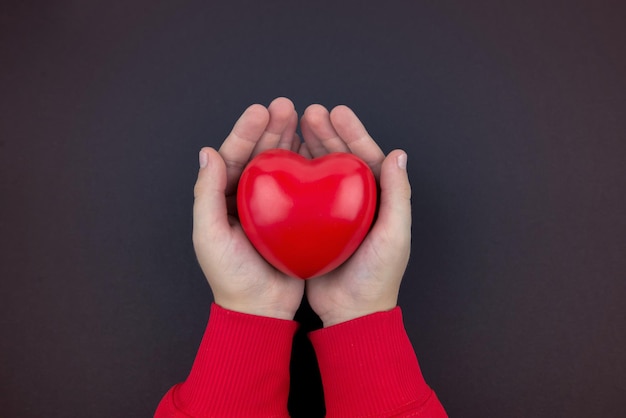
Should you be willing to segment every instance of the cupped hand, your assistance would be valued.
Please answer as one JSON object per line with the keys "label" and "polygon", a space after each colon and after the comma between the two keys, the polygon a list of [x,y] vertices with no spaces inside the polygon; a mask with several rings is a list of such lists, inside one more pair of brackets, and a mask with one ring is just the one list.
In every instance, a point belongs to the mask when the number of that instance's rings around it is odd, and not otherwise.
{"label": "cupped hand", "polygon": [[304,281],[289,277],[269,265],[256,251],[248,240],[236,216],[236,195],[237,185],[243,169],[249,160],[262,151],[274,148],[290,149],[309,157],[306,145],[302,146],[295,131],[299,119],[292,102],[285,98],[277,98],[266,108],[261,105],[252,105],[242,115],[218,151],[207,147],[200,151],[200,168],[194,189],[193,228],[193,242],[197,258],[213,292],[215,303],[227,309],[251,314],[292,320],[301,302],[304,292]]}
{"label": "cupped hand", "polygon": [[337,106],[330,113],[321,105],[312,105],[307,108],[301,120],[301,129],[307,150],[315,158],[333,152],[351,152],[365,161],[370,167],[379,183],[380,191],[380,201],[378,215],[372,228],[356,252],[342,265],[332,272],[306,281],[306,293],[310,306],[320,317],[325,327],[377,312],[393,309],[396,305],[401,281],[409,259],[411,236],[411,191],[406,170],[406,154],[400,150],[394,150],[386,156],[371,137],[355,114],[347,106]]}

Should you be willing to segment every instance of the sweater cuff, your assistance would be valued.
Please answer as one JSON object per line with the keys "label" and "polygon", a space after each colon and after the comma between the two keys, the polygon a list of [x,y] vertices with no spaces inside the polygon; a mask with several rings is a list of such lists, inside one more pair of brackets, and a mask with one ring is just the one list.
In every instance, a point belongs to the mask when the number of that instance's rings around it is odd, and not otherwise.
{"label": "sweater cuff", "polygon": [[434,394],[424,381],[415,353],[405,330],[400,307],[388,311],[376,313],[312,332],[309,335],[316,352],[321,373],[328,417],[381,417],[392,416],[407,410],[418,411],[421,405],[427,404]]}
{"label": "sweater cuff", "polygon": [[208,325],[188,379],[173,389],[176,408],[192,416],[213,416],[218,417],[249,416],[288,417],[287,402],[289,390],[289,369],[292,341],[298,325],[295,321],[256,316],[227,310],[216,304],[212,304]]}

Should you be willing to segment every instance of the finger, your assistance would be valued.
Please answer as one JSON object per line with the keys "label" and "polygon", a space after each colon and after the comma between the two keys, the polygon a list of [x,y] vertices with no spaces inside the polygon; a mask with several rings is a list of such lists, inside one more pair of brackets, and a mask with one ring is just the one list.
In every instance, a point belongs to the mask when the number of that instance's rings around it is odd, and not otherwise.
{"label": "finger", "polygon": [[312,157],[316,158],[328,154],[328,151],[320,139],[312,128],[310,121],[310,117],[311,109],[320,108],[326,110],[320,105],[310,105],[305,111],[301,120],[300,126],[304,142],[307,146],[308,150]]}
{"label": "finger", "polygon": [[299,153],[299,150],[302,143],[301,144],[301,140],[298,134],[296,133],[295,132],[292,138],[293,138],[290,149],[292,152]]}
{"label": "finger", "polygon": [[327,109],[320,105],[311,105],[306,109],[304,117],[312,133],[319,141],[325,149],[327,153],[336,152],[350,152],[350,150],[346,144],[339,135],[331,123],[330,115]]}
{"label": "finger", "polygon": [[[252,157],[253,157],[266,150],[276,148],[283,134],[292,120],[294,110],[295,111],[293,103],[288,98],[280,97],[272,101],[268,108],[270,118],[265,130],[252,153]],[[295,130],[295,124],[293,128]]]}
{"label": "finger", "polygon": [[307,144],[303,142],[302,142],[299,148],[298,153],[302,156],[307,159],[312,159],[313,157],[308,148]]}
{"label": "finger", "polygon": [[[198,173],[198,177],[194,189],[193,222],[193,235],[196,242],[208,236],[213,236],[222,233],[228,229],[228,220],[225,194],[225,190],[227,182],[227,172],[225,163],[219,153],[212,148],[202,148],[200,152],[201,167]],[[206,161],[206,165],[202,167],[202,160]]]}
{"label": "finger", "polygon": [[385,157],[383,152],[367,131],[361,122],[351,109],[346,106],[342,105],[334,108],[330,114],[330,119],[334,128],[353,154],[357,155],[369,165],[378,180],[380,173],[381,165]]}
{"label": "finger", "polygon": [[384,229],[389,236],[396,237],[403,237],[410,240],[411,216],[411,189],[406,168],[407,154],[401,150],[394,150],[386,157],[381,166],[380,187],[380,204],[378,216],[375,227]]}
{"label": "finger", "polygon": [[294,146],[297,146],[299,142],[299,138],[296,140],[297,135],[295,131],[297,127],[298,121],[298,115],[294,108],[291,117],[283,133],[282,133],[278,143],[276,147],[282,149],[293,150]]}
{"label": "finger", "polygon": [[220,147],[219,152],[226,166],[227,173],[226,194],[233,194],[237,183],[243,169],[251,157],[252,153],[263,133],[269,121],[269,112],[264,106],[256,104],[247,108],[235,124],[232,131]]}

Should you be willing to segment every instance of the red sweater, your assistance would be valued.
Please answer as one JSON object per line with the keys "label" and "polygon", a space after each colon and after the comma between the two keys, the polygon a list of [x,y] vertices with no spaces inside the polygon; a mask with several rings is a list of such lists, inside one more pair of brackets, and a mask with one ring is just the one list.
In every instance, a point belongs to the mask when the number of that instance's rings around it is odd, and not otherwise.
{"label": "red sweater", "polygon": [[[256,316],[230,311],[213,304],[208,325],[188,379],[170,389],[161,401],[154,418],[227,417],[288,417],[289,368],[292,340],[298,326],[297,322]],[[414,352],[403,325],[401,311],[398,307],[390,311],[377,313],[309,333],[317,356],[323,383],[327,414],[329,418],[367,417],[371,418],[388,417],[441,418],[448,417],[436,396],[424,381]]]}

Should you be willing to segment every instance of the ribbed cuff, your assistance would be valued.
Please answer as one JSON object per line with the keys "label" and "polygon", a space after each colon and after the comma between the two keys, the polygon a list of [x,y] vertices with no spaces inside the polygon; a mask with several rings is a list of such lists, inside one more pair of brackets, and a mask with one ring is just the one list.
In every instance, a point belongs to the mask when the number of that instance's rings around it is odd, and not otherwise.
{"label": "ribbed cuff", "polygon": [[413,349],[404,327],[400,308],[396,307],[392,310],[373,314],[312,332],[309,335],[316,352],[322,378],[328,418],[337,417],[386,417],[408,410],[417,410],[434,395],[424,380]]}
{"label": "ribbed cuff", "polygon": [[287,402],[289,390],[289,366],[292,343],[298,324],[294,321],[263,317],[230,311],[213,303],[208,325],[188,379],[182,384],[174,388],[173,398],[177,408],[192,416],[231,417],[239,416],[288,417]]}

